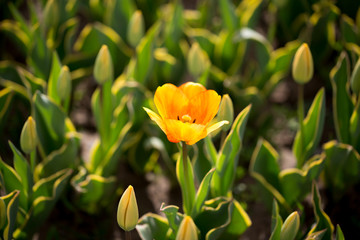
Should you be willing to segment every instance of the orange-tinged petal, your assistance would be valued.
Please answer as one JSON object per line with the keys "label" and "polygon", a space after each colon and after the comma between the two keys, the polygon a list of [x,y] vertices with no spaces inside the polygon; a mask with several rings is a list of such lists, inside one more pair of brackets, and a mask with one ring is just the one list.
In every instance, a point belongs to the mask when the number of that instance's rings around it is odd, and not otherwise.
{"label": "orange-tinged petal", "polygon": [[188,104],[188,99],[184,93],[178,88],[172,84],[167,83],[160,87],[158,87],[155,93],[154,100],[157,109],[162,119],[177,119],[177,116],[181,115],[186,114],[186,108]]}
{"label": "orange-tinged petal", "polygon": [[190,99],[189,105],[188,107],[189,115],[193,118],[191,119],[196,119],[196,123],[206,125],[214,118],[218,111],[221,98],[215,91],[211,90],[207,90],[207,91],[202,92]]}
{"label": "orange-tinged petal", "polygon": [[174,142],[184,141],[185,142],[189,145],[191,145],[195,143],[206,136],[206,126],[204,125],[188,123],[184,123],[180,121],[176,120],[169,119],[165,119],[164,122],[166,128],[167,136],[169,140],[169,141]]}
{"label": "orange-tinged petal", "polygon": [[165,127],[163,121],[159,115],[151,110],[145,107],[143,107],[143,108],[147,113],[151,119],[151,120],[155,121],[156,124],[160,127],[162,131],[166,134]]}
{"label": "orange-tinged petal", "polygon": [[206,88],[202,85],[198,83],[190,82],[186,82],[188,83],[183,84],[179,87],[187,97],[189,99],[193,98],[201,92],[207,91],[206,90]]}

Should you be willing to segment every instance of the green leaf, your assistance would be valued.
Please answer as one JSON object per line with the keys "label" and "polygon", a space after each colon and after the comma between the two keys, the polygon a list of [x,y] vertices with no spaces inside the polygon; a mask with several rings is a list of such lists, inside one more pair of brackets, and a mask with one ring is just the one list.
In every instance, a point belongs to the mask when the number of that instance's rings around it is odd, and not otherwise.
{"label": "green leaf", "polygon": [[215,165],[218,157],[218,155],[215,147],[214,144],[209,136],[207,136],[204,140],[204,150],[207,157],[213,166]]}
{"label": "green leaf", "polygon": [[72,185],[78,193],[77,199],[77,203],[78,207],[90,213],[94,213],[98,211],[101,206],[105,206],[110,203],[108,203],[108,199],[110,199],[114,192],[115,188],[116,179],[114,176],[108,177],[103,177],[98,175],[92,174],[88,174],[86,169],[84,167],[80,167],[79,172],[71,181]]}
{"label": "green leaf", "polygon": [[290,212],[291,210],[285,199],[280,192],[281,187],[279,179],[280,169],[278,162],[279,156],[275,149],[270,145],[270,143],[263,139],[259,139],[256,147],[253,153],[249,167],[250,175],[257,180],[262,188],[260,192],[261,197],[266,205],[270,208],[274,198],[284,207]]}
{"label": "green leaf", "polygon": [[[306,117],[303,122],[303,132],[300,130],[297,132],[293,146],[293,152],[297,159],[297,164],[300,169],[306,160],[311,156],[319,143],[321,138],[325,120],[325,103],[324,88],[321,88],[315,97],[313,102],[308,112]],[[303,145],[301,142],[303,138]]]}
{"label": "green leaf", "polygon": [[15,229],[16,225],[16,218],[18,210],[19,200],[19,196],[20,192],[19,190],[15,190],[8,194],[8,195],[0,197],[4,200],[6,207],[7,205],[7,224],[4,230],[3,235],[3,239],[5,240],[9,240],[14,239],[13,237],[13,233]]}
{"label": "green leaf", "polygon": [[279,240],[283,221],[279,213],[279,208],[277,203],[275,199],[273,201],[272,217],[271,228],[271,235],[269,239],[270,240]]}
{"label": "green leaf", "polygon": [[260,15],[262,9],[262,5],[263,1],[259,0],[254,0],[250,1],[241,1],[236,10],[237,15],[239,15],[240,23],[240,27],[244,27],[255,28],[257,25],[258,19]]}
{"label": "green leaf", "polygon": [[116,76],[121,74],[129,60],[129,58],[132,54],[132,50],[126,45],[121,37],[111,28],[98,22],[86,25],[83,29],[74,45],[74,50],[82,53],[89,57],[94,57],[94,60],[102,45],[107,45],[111,54],[113,62],[114,68],[114,75]]}
{"label": "green leaf", "polygon": [[59,149],[63,145],[65,136],[65,119],[66,117],[63,111],[53,102],[45,95],[37,91],[34,98],[34,102],[35,118],[38,137],[42,147],[47,155],[53,151]]}
{"label": "green leaf", "polygon": [[232,213],[231,218],[229,225],[226,226],[225,232],[221,237],[221,239],[239,239],[239,236],[245,232],[252,224],[250,217],[248,215],[240,204],[241,203],[237,202],[234,198],[233,202],[234,206]]}
{"label": "green leaf", "polygon": [[33,180],[33,175],[32,173],[28,162],[18,149],[9,141],[9,144],[14,156],[13,158],[14,166],[15,169],[17,173],[21,180],[22,185],[25,191],[21,194],[25,194],[28,199],[31,195],[32,194]]}
{"label": "green leaf", "polygon": [[62,194],[67,185],[68,182],[73,171],[70,169],[65,169],[58,172],[47,178],[43,178],[34,185],[34,199],[31,207],[28,213],[27,212],[26,220],[21,227],[20,232],[26,232],[30,236],[41,226],[48,217],[53,209],[55,204]]}
{"label": "green leaf", "polygon": [[235,177],[235,173],[238,163],[239,156],[241,149],[242,144],[242,140],[245,130],[248,117],[250,112],[251,107],[250,105],[239,113],[235,120],[230,131],[225,140],[219,152],[217,161],[215,166],[216,170],[213,176],[211,184],[211,190],[213,196],[226,196],[229,191],[231,191]]}
{"label": "green leaf", "polygon": [[192,218],[195,218],[196,216],[200,211],[202,206],[208,195],[208,193],[210,189],[210,182],[212,177],[215,170],[214,168],[207,173],[201,182],[201,183],[196,194],[194,206],[191,214]]}
{"label": "green leaf", "polygon": [[136,227],[137,230],[142,240],[160,240],[167,239],[172,240],[176,238],[168,236],[169,228],[168,222],[167,222],[166,218],[163,217],[152,213],[147,213],[139,219],[139,221]]}
{"label": "green leaf", "polygon": [[212,240],[219,239],[223,239],[234,240],[239,239],[239,236],[251,225],[251,221],[248,216],[239,203],[235,200],[230,199],[222,197],[217,197],[219,198],[212,199],[205,202],[203,207],[200,213],[196,216],[194,220],[196,224],[200,231],[201,235],[200,239]]}
{"label": "green leaf", "polygon": [[325,181],[328,187],[332,191],[335,198],[339,198],[349,188],[359,181],[360,167],[360,157],[358,153],[354,150],[352,146],[347,144],[339,143],[334,140],[324,144],[323,148],[325,153],[325,167],[324,171]]}
{"label": "green leaf", "polygon": [[336,228],[336,240],[345,240],[345,238],[341,229],[339,225],[337,225]]}
{"label": "green leaf", "polygon": [[321,230],[327,229],[322,239],[326,240],[330,240],[332,239],[332,235],[334,231],[334,227],[331,222],[330,218],[328,216],[323,210],[321,207],[321,200],[320,196],[319,191],[315,183],[313,183],[313,188],[312,192],[313,196],[313,200],[312,198],[314,208],[314,212],[316,219],[316,225],[310,230],[309,234],[311,234]]}
{"label": "green leaf", "polygon": [[[178,161],[177,159],[176,168],[176,172],[177,178],[181,188],[183,199],[183,207],[185,214],[186,214],[190,215],[194,205],[195,195],[195,193],[194,178],[192,165],[188,157],[186,160],[183,159],[183,154],[180,154]],[[187,168],[185,171],[183,161],[186,161]],[[185,142],[183,147],[186,147]]]}
{"label": "green leaf", "polygon": [[335,67],[331,70],[330,74],[330,78],[333,91],[333,110],[335,126],[336,134],[339,141],[343,143],[350,143],[350,134],[349,130],[350,126],[350,118],[354,107],[350,97],[349,90],[349,85],[348,60],[345,52],[342,52],[339,58]]}
{"label": "green leaf", "polygon": [[237,29],[239,24],[239,20],[238,20],[234,10],[236,8],[235,7],[232,2],[233,1],[225,0],[220,0],[219,2],[220,8],[220,12],[222,17],[224,28],[228,30],[229,32],[233,32]]}
{"label": "green leaf", "polygon": [[250,40],[256,43],[256,48],[257,60],[259,64],[260,72],[264,72],[267,65],[270,59],[270,55],[272,51],[272,46],[268,40],[263,36],[259,33],[249,28],[241,28],[240,30],[236,31],[232,40],[236,43],[243,41],[250,41]]}
{"label": "green leaf", "polygon": [[9,193],[15,190],[19,190],[20,191],[19,198],[19,202],[20,206],[24,209],[28,209],[28,203],[27,194],[25,194],[25,188],[21,182],[21,178],[17,172],[11,167],[4,162],[0,156],[0,169],[2,176],[3,184],[6,193]]}
{"label": "green leaf", "polygon": [[0,22],[0,31],[5,32],[16,44],[16,45],[25,56],[27,52],[31,43],[31,39],[24,30],[20,27],[16,21],[6,19]]}
{"label": "green leaf", "polygon": [[148,31],[137,47],[136,50],[136,54],[135,63],[133,71],[134,72],[130,72],[130,77],[134,78],[138,82],[144,84],[147,82],[149,75],[152,70],[153,62],[154,61],[153,56],[153,52],[155,48],[155,39],[158,35],[160,31],[161,27],[160,21],[153,25]]}
{"label": "green leaf", "polygon": [[76,137],[66,137],[64,145],[60,149],[56,150],[51,153],[37,166],[38,170],[36,172],[40,173],[41,177],[48,177],[63,169],[70,168],[74,169],[76,165],[77,156],[79,148],[79,139]]}
{"label": "green leaf", "polygon": [[307,195],[311,190],[310,185],[321,173],[324,161],[324,156],[315,156],[309,160],[306,164],[303,169],[292,168],[283,170],[279,175],[279,179],[281,187],[281,192],[288,204],[292,206],[296,203],[301,202]]}
{"label": "green leaf", "polygon": [[169,227],[173,230],[173,234],[171,235],[176,235],[177,232],[181,222],[182,221],[184,216],[178,212],[179,208],[179,207],[173,205],[165,206],[164,207],[164,203],[163,203],[160,208],[160,211],[164,213],[168,221],[168,223]]}
{"label": "green leaf", "polygon": [[40,30],[39,25],[36,25],[34,28],[32,37],[31,41],[29,45],[29,51],[27,57],[27,62],[35,71],[35,76],[44,79],[48,79],[50,73],[52,58],[52,54],[51,50],[47,47],[46,41],[43,36],[43,35]]}
{"label": "green leaf", "polygon": [[313,233],[308,234],[305,240],[321,240],[325,234],[327,230],[328,229],[323,229],[325,230],[321,230]]}
{"label": "green leaf", "polygon": [[201,235],[200,239],[207,239],[205,240],[221,239],[220,236],[224,231],[226,226],[230,223],[231,219],[231,215],[233,208],[233,204],[228,198],[220,197],[206,201],[202,210],[194,220],[196,225],[200,231]]}
{"label": "green leaf", "polygon": [[10,88],[5,88],[1,90],[0,91],[0,119],[5,119],[6,113],[7,113],[11,102],[13,97],[14,93]]}
{"label": "green leaf", "polygon": [[126,39],[126,35],[129,22],[131,17],[136,9],[136,6],[133,0],[117,0],[113,1],[110,1],[106,2],[106,7],[104,17],[104,23],[108,26],[115,30],[123,39]]}
{"label": "green leaf", "polygon": [[58,94],[58,88],[57,90],[58,83],[57,83],[59,78],[62,65],[56,51],[53,52],[52,61],[52,65],[48,82],[47,94],[52,100],[58,104],[60,104],[60,98]]}

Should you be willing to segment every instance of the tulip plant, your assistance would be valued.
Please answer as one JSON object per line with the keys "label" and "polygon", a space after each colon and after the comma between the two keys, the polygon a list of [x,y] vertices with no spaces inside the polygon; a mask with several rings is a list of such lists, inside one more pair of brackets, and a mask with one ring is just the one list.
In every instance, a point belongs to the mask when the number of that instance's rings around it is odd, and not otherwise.
{"label": "tulip plant", "polygon": [[[213,159],[214,167],[203,177],[197,190],[195,189],[193,165],[188,157],[188,148],[229,122],[225,120],[212,122],[219,109],[221,98],[215,91],[207,89],[200,84],[188,82],[178,87],[171,84],[166,84],[158,88],[155,93],[154,100],[159,115],[148,108],[144,108],[151,118],[167,136],[169,142],[180,143],[181,153],[176,165],[176,173],[182,191],[183,207],[184,215],[178,212],[179,208],[175,206],[161,207],[167,218],[149,214],[142,217],[137,228],[143,239],[189,239],[185,236],[194,236],[190,239],[198,239],[197,227],[200,231],[200,239],[206,238],[219,239],[226,236],[231,239],[235,238],[252,225],[249,217],[237,201],[228,196],[228,191],[215,191],[221,181],[214,176],[222,177],[232,185],[234,165],[227,163],[225,167],[214,165],[218,162],[224,164],[229,158],[224,156],[235,154],[231,150],[231,145],[239,143],[241,122],[245,119],[248,112],[240,113],[234,124],[232,129],[227,138],[219,155],[219,159]],[[224,220],[215,222],[211,227],[206,223],[212,211],[215,218],[225,214]],[[238,225],[238,230],[232,233],[228,232],[232,225]],[[215,185],[214,194],[210,194],[212,188],[211,183]],[[207,143],[212,147],[211,151],[216,151],[212,143]],[[153,221],[159,222],[155,226],[149,223]],[[176,226],[181,222],[180,227]],[[149,230],[152,234],[148,234]]]}

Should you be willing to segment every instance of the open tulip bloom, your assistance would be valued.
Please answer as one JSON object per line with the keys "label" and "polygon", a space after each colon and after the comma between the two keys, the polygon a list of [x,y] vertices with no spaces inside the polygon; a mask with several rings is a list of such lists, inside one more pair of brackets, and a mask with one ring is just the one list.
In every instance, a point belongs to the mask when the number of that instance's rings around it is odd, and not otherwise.
{"label": "open tulip bloom", "polygon": [[214,118],[218,111],[221,98],[214,90],[207,90],[203,85],[196,83],[188,82],[178,87],[168,83],[156,89],[154,101],[159,114],[147,108],[144,108],[150,117],[162,130],[166,134],[169,141],[176,143],[182,141],[188,145],[192,145],[204,138],[209,134],[224,125],[228,123],[228,121],[222,121],[212,124],[211,121]]}

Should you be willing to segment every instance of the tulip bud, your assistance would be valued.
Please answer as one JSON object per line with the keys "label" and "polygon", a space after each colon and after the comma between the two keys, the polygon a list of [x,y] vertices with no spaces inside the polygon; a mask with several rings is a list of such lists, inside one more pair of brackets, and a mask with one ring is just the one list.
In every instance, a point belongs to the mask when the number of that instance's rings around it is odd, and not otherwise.
{"label": "tulip bud", "polygon": [[65,100],[68,98],[69,98],[71,91],[71,77],[69,69],[67,66],[63,66],[61,69],[57,84],[58,94],[61,100]]}
{"label": "tulip bud", "polygon": [[113,79],[113,65],[111,55],[107,46],[103,45],[100,50],[96,58],[94,68],[94,76],[96,81],[101,85],[105,82],[108,81],[112,81]]}
{"label": "tulip bud", "polygon": [[351,78],[351,87],[353,92],[357,94],[359,94],[360,90],[360,58],[359,58],[352,73]]}
{"label": "tulip bud", "polygon": [[201,49],[200,45],[196,42],[195,42],[191,47],[188,54],[187,63],[189,71],[194,77],[198,77],[206,71],[210,66],[210,61],[206,52]]}
{"label": "tulip bud", "polygon": [[295,239],[296,236],[299,229],[300,223],[300,219],[298,214],[296,211],[291,214],[288,217],[285,221],[281,229],[280,238],[280,240],[291,240]]}
{"label": "tulip bud", "polygon": [[311,52],[307,44],[303,43],[296,52],[295,55],[292,66],[292,74],[295,81],[300,84],[304,84],[308,82],[313,76],[313,61]]}
{"label": "tulip bud", "polygon": [[136,200],[135,193],[133,188],[130,184],[129,186],[125,191],[122,196],[119,202],[117,214],[117,220],[118,224],[122,229],[126,231],[130,231],[135,228],[138,221],[139,216],[138,212],[138,208]]}
{"label": "tulip bud", "polygon": [[1,230],[4,225],[5,225],[6,221],[6,213],[7,215],[6,207],[5,203],[1,197],[0,200],[0,228]]}
{"label": "tulip bud", "polygon": [[195,224],[190,216],[185,216],[181,223],[176,236],[176,240],[198,240],[197,229]]}
{"label": "tulip bud", "polygon": [[20,137],[20,145],[23,151],[28,154],[35,150],[37,143],[36,123],[35,122],[31,116],[30,115],[28,119],[25,123],[22,130]]}
{"label": "tulip bud", "polygon": [[127,39],[129,43],[132,47],[136,47],[137,46],[144,35],[144,21],[142,13],[140,10],[136,10],[138,11],[135,11],[130,20],[128,26],[127,35]]}
{"label": "tulip bud", "polygon": [[233,104],[231,99],[228,94],[225,94],[222,98],[219,108],[218,116],[217,120],[220,121],[225,120],[229,122],[228,124],[224,125],[222,129],[225,131],[229,130],[233,122],[234,115]]}

